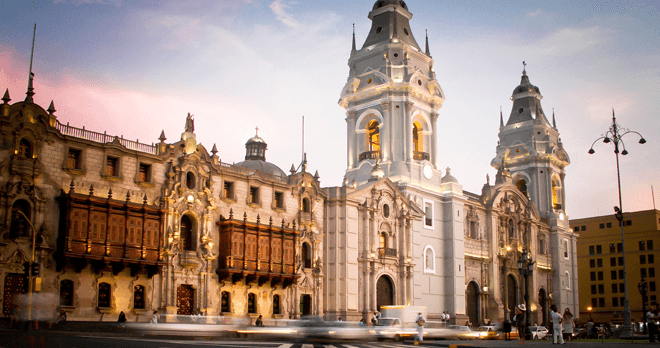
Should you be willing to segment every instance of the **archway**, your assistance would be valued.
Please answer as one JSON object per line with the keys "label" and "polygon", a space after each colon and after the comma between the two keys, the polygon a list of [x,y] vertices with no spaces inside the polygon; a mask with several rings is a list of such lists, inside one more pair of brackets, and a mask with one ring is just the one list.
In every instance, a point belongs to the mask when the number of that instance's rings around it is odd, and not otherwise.
{"label": "archway", "polygon": [[545,291],[542,287],[539,291],[538,298],[539,303],[541,307],[542,318],[542,322],[541,324],[542,326],[546,326],[546,318],[548,317],[547,306],[547,295]]}
{"label": "archway", "polygon": [[194,301],[195,289],[191,285],[183,284],[178,287],[177,292],[177,308],[178,306],[177,315],[192,315],[194,308]]}
{"label": "archway", "polygon": [[307,316],[312,314],[312,299],[311,295],[307,294],[305,294],[301,296],[300,303],[300,311],[302,316]]}
{"label": "archway", "polygon": [[394,305],[394,290],[393,285],[391,279],[387,276],[383,275],[378,279],[377,284],[377,308],[380,312],[380,306]]}
{"label": "archway", "polygon": [[479,292],[477,284],[474,282],[470,282],[467,287],[466,292],[467,314],[471,323],[476,327],[480,324],[479,317],[479,309],[480,305],[479,300]]}
{"label": "archway", "polygon": [[509,320],[511,320],[515,314],[515,308],[517,304],[518,295],[518,291],[516,279],[513,275],[508,275],[507,280],[507,307],[509,311]]}

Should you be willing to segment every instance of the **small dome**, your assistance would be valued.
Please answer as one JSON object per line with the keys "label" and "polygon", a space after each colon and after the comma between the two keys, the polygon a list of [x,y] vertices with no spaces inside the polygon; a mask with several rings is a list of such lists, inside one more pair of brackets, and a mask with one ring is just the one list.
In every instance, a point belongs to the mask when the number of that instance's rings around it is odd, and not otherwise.
{"label": "small dome", "polygon": [[523,74],[521,78],[521,83],[514,90],[512,94],[512,97],[518,94],[529,92],[537,93],[540,94],[540,92],[539,88],[535,86],[530,83],[529,78],[526,73],[526,71],[523,71]]}
{"label": "small dome", "polygon": [[442,184],[447,183],[454,183],[458,184],[458,180],[450,174],[451,169],[448,167],[446,170],[446,175],[440,179]]}
{"label": "small dome", "polygon": [[407,6],[404,1],[398,0],[378,0],[380,1],[376,1],[374,5],[372,10],[375,10],[382,7],[390,5],[398,5],[402,7],[407,10]]}
{"label": "small dome", "polygon": [[284,171],[283,171],[277,166],[269,162],[264,161],[260,160],[247,160],[234,164],[235,166],[249,169],[254,170],[273,175],[283,177],[287,176]]}
{"label": "small dome", "polygon": [[262,138],[257,135],[255,135],[246,142],[246,145],[253,143],[265,143],[265,142]]}

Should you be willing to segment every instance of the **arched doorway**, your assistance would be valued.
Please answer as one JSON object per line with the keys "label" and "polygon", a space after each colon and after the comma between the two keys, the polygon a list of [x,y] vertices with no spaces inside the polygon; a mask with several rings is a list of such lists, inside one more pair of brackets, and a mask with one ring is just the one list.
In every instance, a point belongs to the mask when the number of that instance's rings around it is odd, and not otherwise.
{"label": "arched doorway", "polygon": [[194,308],[194,299],[195,291],[192,285],[183,284],[178,287],[177,292],[177,308],[178,306],[177,314],[182,315],[192,315]]}
{"label": "arched doorway", "polygon": [[479,320],[479,292],[478,287],[475,282],[470,282],[466,290],[467,315],[468,315],[470,321],[473,325],[475,327],[479,326],[480,321]]}
{"label": "arched doorway", "polygon": [[539,290],[538,299],[541,308],[542,318],[542,326],[546,326],[546,322],[548,317],[547,306],[547,296],[545,291],[546,290],[542,288]]}
{"label": "arched doorway", "polygon": [[301,296],[300,303],[300,312],[302,316],[305,316],[312,315],[312,299],[311,295],[307,294],[305,294]]}
{"label": "arched doorway", "polygon": [[380,312],[380,306],[393,305],[394,303],[394,290],[393,285],[391,279],[387,276],[383,275],[378,279],[377,284],[377,308]]}
{"label": "arched doorway", "polygon": [[518,291],[516,279],[513,275],[508,275],[507,280],[507,307],[509,311],[509,320],[511,320],[515,314],[515,308],[517,304],[518,294],[517,296]]}
{"label": "arched doorway", "polygon": [[7,317],[11,315],[13,309],[19,305],[15,300],[15,296],[26,293],[27,287],[28,282],[27,275],[18,273],[9,273],[5,276],[4,285],[3,308],[3,314]]}

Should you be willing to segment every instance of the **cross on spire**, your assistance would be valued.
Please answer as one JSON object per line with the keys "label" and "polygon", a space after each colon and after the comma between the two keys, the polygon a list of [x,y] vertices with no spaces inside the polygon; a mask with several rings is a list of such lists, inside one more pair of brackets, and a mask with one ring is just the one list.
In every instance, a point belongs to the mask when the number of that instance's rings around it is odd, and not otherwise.
{"label": "cross on spire", "polygon": [[521,62],[523,63],[523,72],[526,72],[526,65],[527,65],[525,61]]}
{"label": "cross on spire", "polygon": [[259,131],[258,125],[256,128],[255,126],[256,134],[258,137],[258,129]]}

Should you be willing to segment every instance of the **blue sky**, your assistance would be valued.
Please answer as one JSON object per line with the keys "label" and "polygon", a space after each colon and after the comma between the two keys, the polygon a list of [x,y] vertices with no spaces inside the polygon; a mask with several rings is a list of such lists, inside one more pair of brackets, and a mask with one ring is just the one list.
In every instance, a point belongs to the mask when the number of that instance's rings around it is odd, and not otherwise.
{"label": "blue sky", "polygon": [[[147,142],[156,142],[162,129],[172,143],[180,138],[188,111],[195,115],[198,140],[208,149],[217,144],[222,162],[243,161],[245,141],[253,135],[255,126],[269,145],[267,159],[286,170],[301,158],[301,117],[305,114],[306,134],[305,147],[312,172],[318,169],[323,187],[340,185],[346,165],[345,111],[337,105],[340,90],[346,81],[353,23],[359,48],[369,32],[372,1],[290,1],[284,0],[194,1],[12,1],[0,0],[0,89],[8,88],[13,101],[23,100],[26,86],[33,25],[37,23],[34,69],[36,76],[36,101],[45,107],[54,100],[60,122]],[[437,77],[447,97],[439,114],[438,146],[441,169],[449,168],[466,190],[479,194],[487,173],[495,174],[489,163],[495,155],[500,105],[506,119],[511,110],[510,94],[520,81],[523,59],[532,83],[540,88],[546,115],[555,110],[558,129],[573,164],[566,168],[567,212],[571,218],[610,214],[617,201],[615,160],[611,147],[597,143],[594,156],[586,154],[592,142],[608,129],[614,107],[620,124],[642,133],[649,142],[641,146],[631,134],[625,139],[630,155],[621,158],[624,210],[652,209],[651,184],[660,193],[660,122],[657,115],[660,108],[660,12],[656,2],[624,1],[494,1],[450,2],[411,0],[406,2],[413,15],[410,28],[421,45],[427,28]]]}

